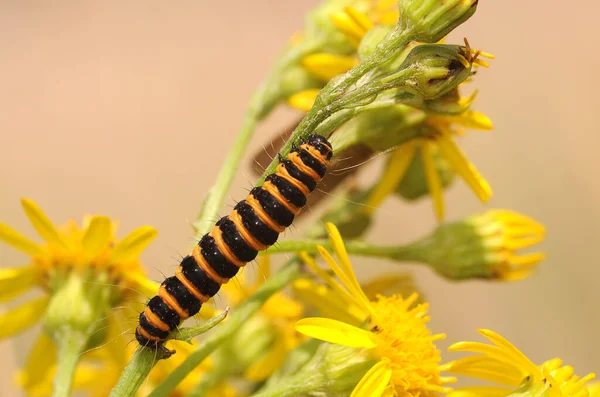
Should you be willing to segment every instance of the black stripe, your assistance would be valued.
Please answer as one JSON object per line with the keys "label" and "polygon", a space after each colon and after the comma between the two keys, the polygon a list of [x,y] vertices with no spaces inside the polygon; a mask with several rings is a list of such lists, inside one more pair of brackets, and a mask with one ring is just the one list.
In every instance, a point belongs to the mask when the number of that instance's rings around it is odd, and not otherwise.
{"label": "black stripe", "polygon": [[161,321],[165,323],[172,330],[176,328],[180,324],[181,320],[178,314],[173,310],[164,302],[162,298],[158,296],[154,296],[147,305],[153,313],[157,315]]}
{"label": "black stripe", "polygon": [[202,294],[210,297],[214,296],[220,289],[220,284],[211,279],[201,267],[197,263],[193,256],[187,256],[181,261],[182,272],[186,279]]}
{"label": "black stripe", "polygon": [[309,191],[313,191],[315,188],[317,183],[311,176],[304,173],[297,168],[291,161],[286,159],[282,163],[289,174],[295,179],[299,181],[305,185],[309,190]]}
{"label": "black stripe", "polygon": [[146,338],[142,335],[139,332],[137,326],[136,328],[135,335],[136,339],[141,346],[151,347],[156,346],[163,342],[161,341],[152,341]]}
{"label": "black stripe", "polygon": [[248,245],[240,234],[235,225],[226,215],[218,221],[216,225],[220,227],[223,239],[235,256],[242,262],[250,262],[257,256],[258,252]]}
{"label": "black stripe", "polygon": [[259,187],[252,189],[251,193],[260,204],[263,209],[268,216],[280,225],[287,228],[294,220],[294,214],[283,205],[276,200],[270,193]]}
{"label": "black stripe", "polygon": [[165,288],[168,293],[178,302],[182,309],[186,310],[190,316],[192,316],[199,312],[201,306],[201,302],[189,291],[187,289],[174,275],[164,280],[162,284]]}
{"label": "black stripe", "polygon": [[144,312],[142,312],[139,317],[139,323],[146,332],[152,336],[155,336],[164,339],[169,335],[169,331],[163,331],[158,328],[151,323],[147,318]]}
{"label": "black stripe", "polygon": [[315,171],[321,178],[325,175],[326,171],[326,167],[311,154],[306,149],[302,149],[298,152],[300,158],[305,165]]}
{"label": "black stripe", "polygon": [[306,143],[314,148],[329,160],[331,159],[333,152],[332,147],[328,140],[322,136],[314,134],[307,136]]}
{"label": "black stripe", "polygon": [[276,174],[270,174],[264,181],[271,181],[271,182],[285,198],[288,202],[297,207],[302,207],[306,205],[307,198],[301,191],[286,179]]}
{"label": "black stripe", "polygon": [[199,244],[201,248],[201,251],[203,256],[211,267],[218,275],[224,278],[231,278],[235,276],[239,269],[236,265],[228,261],[218,247],[213,237],[207,234],[203,236]]}
{"label": "black stripe", "polygon": [[[276,242],[279,235],[276,231],[272,230],[268,225],[261,220],[252,207],[243,200],[236,205],[235,209],[241,217],[244,226],[250,234],[263,244],[270,246]],[[268,180],[272,175],[265,179]]]}

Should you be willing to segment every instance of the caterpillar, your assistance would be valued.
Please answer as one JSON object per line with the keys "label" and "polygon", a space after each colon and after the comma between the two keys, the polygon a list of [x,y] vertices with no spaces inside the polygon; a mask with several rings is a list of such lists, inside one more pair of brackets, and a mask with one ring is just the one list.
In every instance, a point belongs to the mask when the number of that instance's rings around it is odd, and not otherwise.
{"label": "caterpillar", "polygon": [[317,135],[309,135],[298,147],[294,146],[285,159],[281,158],[275,172],[267,177],[262,186],[253,188],[245,199],[237,203],[231,213],[218,221],[210,232],[203,236],[193,250],[191,254],[183,258],[173,277],[166,278],[159,287],[158,294],[151,298],[139,316],[139,321],[134,336],[140,345],[156,348],[162,347],[168,335],[186,319],[198,313],[202,305],[215,295],[221,287],[237,274],[240,268],[256,258],[258,251],[264,250],[276,242],[280,233],[290,226],[295,217],[306,204],[308,194],[313,191],[324,176],[333,152],[332,146],[324,137]]}

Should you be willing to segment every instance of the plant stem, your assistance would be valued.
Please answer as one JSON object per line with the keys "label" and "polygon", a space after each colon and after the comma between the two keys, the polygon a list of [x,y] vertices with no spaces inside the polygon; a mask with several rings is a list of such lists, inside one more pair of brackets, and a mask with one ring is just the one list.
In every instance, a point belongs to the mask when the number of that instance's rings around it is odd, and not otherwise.
{"label": "plant stem", "polygon": [[223,342],[237,331],[245,321],[255,314],[270,297],[282,289],[298,277],[300,275],[298,261],[294,258],[286,264],[260,287],[253,296],[241,305],[231,314],[226,322],[216,329],[214,333],[207,338],[198,349],[193,352],[174,370],[169,375],[148,397],[165,397],[198,365],[207,357]]}
{"label": "plant stem", "polygon": [[57,372],[54,379],[53,397],[68,397],[71,393],[71,389],[75,371],[81,354],[85,347],[88,339],[85,334],[65,328],[58,339],[58,345]]}
{"label": "plant stem", "polygon": [[[409,42],[410,34],[400,30],[398,26],[378,46],[374,52],[345,74],[330,81],[319,93],[312,108],[302,120],[279,153],[285,157],[290,152],[292,145],[305,138],[314,131],[325,120],[348,103],[349,98],[343,98],[346,93],[359,79],[379,65],[390,59]],[[278,159],[276,157],[266,169],[260,179],[258,184],[262,184],[267,176],[273,173],[278,163]],[[322,129],[318,132],[326,136],[331,132]]]}
{"label": "plant stem", "polygon": [[117,384],[112,390],[109,397],[125,397],[134,396],[137,391],[144,381],[157,360],[157,351],[149,348],[140,348],[135,353],[122,374]]}
{"label": "plant stem", "polygon": [[[348,253],[366,257],[386,258],[402,262],[422,262],[427,263],[428,257],[423,245],[419,241],[407,245],[401,246],[396,245],[392,246],[377,246],[363,241],[351,240],[346,240],[344,244]],[[334,250],[329,239],[316,239],[314,240],[294,240],[282,241],[266,250],[263,254],[288,253],[293,253],[303,251],[313,254],[319,253],[317,247],[321,246],[330,251]]]}

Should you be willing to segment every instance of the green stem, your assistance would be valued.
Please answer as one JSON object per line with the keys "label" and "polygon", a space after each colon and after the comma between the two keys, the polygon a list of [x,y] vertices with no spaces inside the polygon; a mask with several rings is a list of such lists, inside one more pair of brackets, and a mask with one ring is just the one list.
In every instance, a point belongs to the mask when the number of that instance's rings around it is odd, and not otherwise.
{"label": "green stem", "polygon": [[270,278],[258,289],[254,295],[241,305],[230,315],[228,320],[203,342],[201,346],[187,357],[184,362],[174,370],[169,375],[148,397],[165,397],[195,368],[219,346],[227,339],[237,331],[245,321],[255,314],[270,297],[282,289],[298,277],[300,273],[298,264],[296,259],[292,259]]}
{"label": "green stem", "polygon": [[53,397],[66,397],[70,395],[75,372],[79,359],[87,343],[88,338],[85,334],[71,330],[65,329],[57,340],[58,346],[57,372],[54,379]]}
{"label": "green stem", "polygon": [[[428,258],[427,251],[423,249],[427,247],[419,241],[407,245],[401,246],[396,245],[392,246],[379,246],[371,244],[367,242],[354,240],[346,240],[344,244],[348,253],[365,257],[385,258],[403,262],[420,262],[427,263]],[[312,240],[293,240],[283,241],[267,249],[263,254],[287,253],[294,253],[304,251],[313,254],[318,254],[318,246],[321,246],[330,252],[334,249],[329,239],[314,239]]]}
{"label": "green stem", "polygon": [[[141,347],[135,352],[133,357],[121,376],[117,384],[110,394],[111,397],[124,397],[134,395],[158,360],[169,357],[172,353],[165,348],[154,349]],[[228,307],[224,312],[214,317],[203,323],[193,327],[186,327],[174,332],[170,335],[169,339],[173,339],[187,341],[196,336],[206,332],[224,320],[229,311]]]}
{"label": "green stem", "polygon": [[117,384],[112,390],[109,397],[125,397],[134,396],[137,391],[144,381],[152,368],[157,361],[157,351],[149,348],[141,348],[137,350],[122,374]]}
{"label": "green stem", "polygon": [[[346,95],[348,90],[357,83],[359,79],[379,65],[390,59],[406,46],[410,38],[409,32],[403,32],[397,27],[377,48],[374,52],[345,74],[330,81],[321,91],[317,97],[313,106],[300,123],[279,153],[285,157],[290,152],[292,145],[305,138],[316,130],[319,125],[335,113],[354,101],[364,99],[378,91],[370,92],[366,89],[355,93],[357,95]],[[267,168],[257,184],[262,184],[267,176],[273,173],[279,162],[276,157]],[[319,133],[326,136],[331,132],[324,129],[319,129]]]}
{"label": "green stem", "polygon": [[313,379],[303,372],[301,376],[292,376],[285,379],[285,381],[280,382],[270,387],[262,389],[258,392],[252,395],[251,397],[292,397],[306,395],[313,389],[307,385],[309,385],[322,383],[322,374],[314,374],[313,377],[318,379]]}
{"label": "green stem", "polygon": [[192,327],[187,327],[179,329],[175,331],[170,335],[168,339],[172,339],[186,341],[190,341],[194,337],[204,333],[211,329],[217,325],[225,319],[231,309],[228,306],[223,312],[216,316],[202,323]]}

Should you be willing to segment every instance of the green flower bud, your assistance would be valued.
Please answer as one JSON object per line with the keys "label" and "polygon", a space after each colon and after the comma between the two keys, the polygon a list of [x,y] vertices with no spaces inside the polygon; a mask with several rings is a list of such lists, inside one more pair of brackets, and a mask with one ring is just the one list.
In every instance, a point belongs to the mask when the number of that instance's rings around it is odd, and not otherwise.
{"label": "green flower bud", "polygon": [[283,379],[274,385],[270,384],[256,393],[254,397],[292,396],[307,395],[315,396],[320,395],[331,397],[346,397],[350,395],[357,384],[365,374],[375,363],[368,355],[366,351],[338,345],[322,343],[311,360],[294,375]]}
{"label": "green flower bud", "polygon": [[372,54],[378,45],[393,29],[393,27],[388,25],[377,25],[368,31],[361,41],[357,51],[358,53],[359,59],[363,59]]}
{"label": "green flower bud", "polygon": [[[424,196],[429,196],[430,191],[427,183],[423,161],[420,148],[418,148],[416,153],[402,180],[396,189],[396,193],[405,199],[411,201],[416,200]],[[454,180],[455,174],[449,162],[442,156],[435,152],[434,157],[435,167],[439,176],[443,188],[447,188]]]}
{"label": "green flower bud", "polygon": [[323,83],[306,69],[299,65],[296,65],[282,71],[279,84],[279,90],[281,98],[286,98],[298,92],[305,90],[316,88],[320,89],[322,87]]}
{"label": "green flower bud", "polygon": [[368,110],[360,114],[340,127],[335,133],[336,144],[340,147],[344,148],[358,144],[362,144],[367,145],[373,152],[383,152],[391,148],[399,145],[419,135],[420,131],[410,129],[425,120],[426,116],[425,112],[415,108],[400,104],[391,104]]}
{"label": "green flower bud", "polygon": [[475,13],[478,2],[478,0],[399,0],[400,14],[399,25],[401,29],[411,32],[414,40],[427,43],[434,43],[439,41],[454,29],[468,19]]}
{"label": "green flower bud", "polygon": [[[105,324],[101,319],[105,319],[111,308],[111,302],[114,298],[111,294],[111,288],[107,288],[109,281],[107,272],[95,273],[93,279],[76,272],[70,272],[66,280],[62,280],[61,286],[53,294],[48,305],[43,324],[45,330],[58,345],[62,344],[68,335],[81,335],[88,347],[94,347],[104,342],[103,334],[96,331],[103,329]],[[92,338],[87,341],[88,337]]]}
{"label": "green flower bud", "polygon": [[479,278],[496,279],[510,281],[522,279],[530,275],[535,269],[535,265],[544,259],[545,255],[540,252],[518,255],[517,250],[532,246],[542,241],[545,234],[544,226],[530,218],[520,214],[504,210],[491,210],[482,214],[469,217],[457,222],[442,224],[428,237],[418,243],[425,262],[432,266],[436,272],[452,280],[459,280],[471,278]]}
{"label": "green flower bud", "polygon": [[468,63],[468,67],[463,63],[465,59],[471,59],[471,53],[467,54],[464,47],[454,45],[432,44],[417,45],[409,54],[401,69],[413,68],[413,86],[410,87],[417,91],[423,99],[434,99],[444,95],[454,89],[471,75],[471,64]]}

